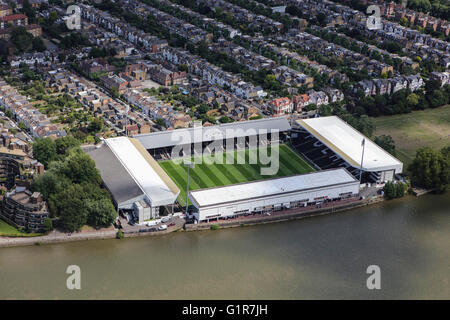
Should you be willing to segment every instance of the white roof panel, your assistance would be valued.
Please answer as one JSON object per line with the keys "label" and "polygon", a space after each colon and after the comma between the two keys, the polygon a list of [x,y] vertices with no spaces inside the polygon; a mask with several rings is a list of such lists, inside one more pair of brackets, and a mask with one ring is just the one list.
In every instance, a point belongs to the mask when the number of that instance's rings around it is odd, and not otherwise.
{"label": "white roof panel", "polygon": [[231,202],[241,201],[287,193],[291,192],[295,192],[334,185],[349,183],[360,183],[348,171],[343,168],[327,170],[305,174],[292,176],[238,184],[215,188],[190,191],[190,197],[201,207]]}
{"label": "white roof panel", "polygon": [[105,140],[109,147],[146,195],[153,206],[157,206],[173,204],[179,194],[174,194],[156,171],[127,137],[118,137]]}
{"label": "white roof panel", "polygon": [[362,150],[362,142],[365,138],[365,145],[363,167],[363,171],[382,171],[395,169],[395,173],[401,173],[404,165],[398,160],[361,133],[336,116],[329,116],[309,119],[299,120],[297,122],[320,141],[339,155],[351,165],[358,168],[361,166]]}

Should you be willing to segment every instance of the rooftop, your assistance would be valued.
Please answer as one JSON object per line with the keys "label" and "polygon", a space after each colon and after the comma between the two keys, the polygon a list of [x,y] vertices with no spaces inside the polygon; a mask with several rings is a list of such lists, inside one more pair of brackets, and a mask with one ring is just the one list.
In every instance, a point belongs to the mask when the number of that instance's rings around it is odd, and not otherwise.
{"label": "rooftop", "polygon": [[12,21],[22,19],[27,19],[27,16],[23,14],[16,14],[12,15],[3,17],[0,18],[0,20],[5,21]]}
{"label": "rooftop", "polygon": [[309,119],[297,120],[297,123],[313,135],[320,141],[354,167],[358,168],[361,167],[362,149],[362,141],[365,140],[365,145],[363,165],[363,170],[368,171],[379,171],[395,169],[395,173],[401,173],[403,168],[403,163],[398,160],[358,131],[336,116],[329,116]]}
{"label": "rooftop", "polygon": [[216,205],[227,203],[232,203],[240,201],[272,196],[294,192],[305,191],[316,188],[351,183],[360,183],[345,169],[342,168],[338,169],[333,169],[286,177],[265,180],[247,183],[237,184],[221,187],[190,191],[190,198],[201,207]]}
{"label": "rooftop", "polygon": [[[203,127],[201,132],[202,136],[202,141],[212,141],[217,139],[220,140],[227,138],[231,138],[242,137],[251,135],[253,130],[254,135],[261,133],[260,130],[266,130],[269,134],[271,129],[282,131],[286,131],[291,129],[289,122],[286,117],[279,117],[275,118],[268,118],[257,120],[242,121],[238,122],[217,125],[213,126]],[[194,131],[198,129],[190,128],[178,129],[169,131],[165,131],[136,135],[133,137],[141,142],[146,149],[152,149],[172,146],[182,144],[187,144],[194,143]]]}
{"label": "rooftop", "polygon": [[[158,206],[172,204],[174,203],[180,191],[154,159],[148,153],[137,140],[124,137],[118,137],[105,140],[107,145],[124,168],[147,197],[152,206]],[[121,185],[121,180],[115,182]]]}

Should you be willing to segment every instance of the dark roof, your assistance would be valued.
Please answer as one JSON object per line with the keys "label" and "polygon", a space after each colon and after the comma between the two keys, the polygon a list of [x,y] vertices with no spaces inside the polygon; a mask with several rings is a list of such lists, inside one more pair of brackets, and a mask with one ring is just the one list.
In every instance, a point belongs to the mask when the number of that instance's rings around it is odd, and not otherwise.
{"label": "dark roof", "polygon": [[122,203],[143,195],[142,191],[128,172],[114,154],[105,144],[101,147],[88,152],[88,153],[95,162],[97,168],[100,172],[105,185],[119,205]]}

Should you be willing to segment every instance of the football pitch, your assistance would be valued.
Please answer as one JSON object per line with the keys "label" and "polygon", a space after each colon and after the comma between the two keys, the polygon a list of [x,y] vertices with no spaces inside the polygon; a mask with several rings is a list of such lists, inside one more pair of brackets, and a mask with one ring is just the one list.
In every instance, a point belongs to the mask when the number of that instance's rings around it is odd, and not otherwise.
{"label": "football pitch", "polygon": [[[234,151],[234,164],[226,164],[226,158],[227,152],[222,154],[223,159],[223,164],[212,163],[211,165],[204,160],[209,156],[203,156],[203,160],[201,164],[196,164],[194,169],[190,169],[190,190],[194,190],[229,185],[239,183],[301,174],[316,171],[305,160],[288,146],[284,144],[279,146],[279,168],[275,175],[261,175],[261,168],[270,167],[270,164],[265,165],[260,163],[258,158],[258,164],[249,164],[249,150],[241,151]],[[179,163],[172,160],[158,162],[180,189],[180,195],[178,199],[180,205],[185,205],[186,197],[187,175],[187,169],[183,163]],[[243,158],[245,152],[245,164],[238,164],[237,157]],[[271,149],[269,146],[268,154],[270,155]]]}

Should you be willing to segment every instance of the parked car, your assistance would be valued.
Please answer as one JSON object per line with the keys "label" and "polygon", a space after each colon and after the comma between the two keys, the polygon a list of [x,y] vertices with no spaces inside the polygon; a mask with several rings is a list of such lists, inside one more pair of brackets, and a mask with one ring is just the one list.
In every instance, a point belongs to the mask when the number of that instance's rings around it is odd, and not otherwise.
{"label": "parked car", "polygon": [[163,224],[164,225],[160,225],[158,228],[158,230],[163,231],[163,230],[167,230],[167,225]]}
{"label": "parked car", "polygon": [[168,227],[171,227],[177,225],[173,222],[169,224]]}
{"label": "parked car", "polygon": [[155,221],[150,221],[146,223],[146,227],[147,225],[148,227],[156,225],[158,223]]}
{"label": "parked car", "polygon": [[161,220],[162,223],[165,223],[170,221],[172,219],[169,217],[163,217]]}

